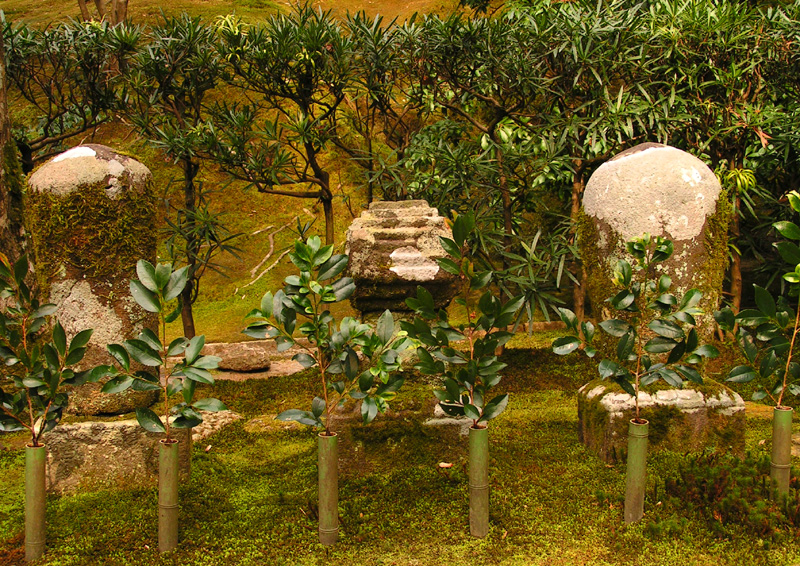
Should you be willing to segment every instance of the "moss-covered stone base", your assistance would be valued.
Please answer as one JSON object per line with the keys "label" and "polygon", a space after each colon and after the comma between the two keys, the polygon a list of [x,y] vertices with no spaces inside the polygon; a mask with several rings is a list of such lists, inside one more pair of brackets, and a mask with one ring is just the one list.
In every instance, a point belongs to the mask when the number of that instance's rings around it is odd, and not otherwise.
{"label": "moss-covered stone base", "polygon": [[[739,395],[720,383],[706,379],[704,385],[686,384],[682,390],[656,387],[639,392],[640,415],[649,421],[649,451],[665,449],[681,452],[698,452],[711,450],[742,455],[744,450],[745,404]],[[628,422],[635,416],[634,398],[624,392],[616,383],[596,379],[582,387],[578,394],[578,423],[580,441],[609,464],[624,460],[626,455]]]}

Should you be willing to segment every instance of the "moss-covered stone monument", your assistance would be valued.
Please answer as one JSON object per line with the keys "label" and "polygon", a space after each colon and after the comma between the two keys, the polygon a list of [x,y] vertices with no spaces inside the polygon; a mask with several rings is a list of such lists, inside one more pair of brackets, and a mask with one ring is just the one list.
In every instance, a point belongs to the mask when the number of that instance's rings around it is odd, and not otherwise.
{"label": "moss-covered stone monument", "polygon": [[[58,306],[57,316],[70,338],[83,329],[93,328],[94,332],[83,363],[85,367],[111,362],[105,348],[108,343],[119,342],[136,335],[145,327],[157,330],[155,316],[142,310],[130,296],[129,282],[135,275],[135,263],[141,258],[154,261],[156,253],[155,201],[151,185],[152,174],[142,163],[100,145],[82,145],[60,154],[33,172],[29,179],[25,205],[26,225],[31,242],[36,276],[44,297]],[[71,395],[70,410],[80,414],[119,414],[154,403],[157,392],[138,392],[131,390],[123,394],[107,395],[100,393],[101,384],[89,384],[76,389]]]}

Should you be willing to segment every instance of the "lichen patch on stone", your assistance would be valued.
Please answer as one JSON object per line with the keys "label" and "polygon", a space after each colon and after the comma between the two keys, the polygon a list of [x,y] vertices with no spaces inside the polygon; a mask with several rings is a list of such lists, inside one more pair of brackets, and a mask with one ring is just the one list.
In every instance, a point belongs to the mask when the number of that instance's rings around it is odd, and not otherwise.
{"label": "lichen patch on stone", "polygon": [[71,159],[79,157],[92,157],[96,156],[96,152],[92,148],[85,146],[78,146],[60,154],[51,160],[54,163],[59,162],[67,159]]}

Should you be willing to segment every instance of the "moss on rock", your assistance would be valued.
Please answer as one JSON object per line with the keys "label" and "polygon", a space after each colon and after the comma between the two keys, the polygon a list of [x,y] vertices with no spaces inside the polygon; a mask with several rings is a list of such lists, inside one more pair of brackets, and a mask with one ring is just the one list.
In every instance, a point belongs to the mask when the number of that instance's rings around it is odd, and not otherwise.
{"label": "moss on rock", "polygon": [[[640,393],[640,415],[649,421],[649,450],[667,449],[682,452],[697,452],[711,450],[741,455],[744,449],[745,405],[740,396],[721,383],[707,379],[701,384],[687,383],[681,391],[659,383],[646,387]],[[583,443],[605,461],[613,463],[624,458],[627,450],[627,424],[635,414],[633,398],[625,393],[615,382],[596,379],[580,389],[578,396],[578,413],[579,437]]]}

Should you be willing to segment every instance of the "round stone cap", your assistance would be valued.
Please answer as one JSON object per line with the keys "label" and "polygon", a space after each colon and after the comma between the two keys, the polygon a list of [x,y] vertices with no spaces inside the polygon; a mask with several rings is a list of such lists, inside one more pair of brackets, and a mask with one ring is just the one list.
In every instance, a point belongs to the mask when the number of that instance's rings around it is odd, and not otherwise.
{"label": "round stone cap", "polygon": [[58,195],[66,195],[82,187],[103,184],[109,198],[116,198],[127,190],[136,190],[145,187],[152,177],[150,170],[137,160],[117,153],[109,147],[96,144],[87,144],[75,147],[54,157],[35,171],[30,177],[28,183],[32,190],[43,193],[50,193]]}
{"label": "round stone cap", "polygon": [[713,171],[697,157],[676,148],[656,143],[644,143],[622,152],[598,168],[588,181],[584,192],[583,205],[586,214],[605,222],[626,241],[646,233],[668,237],[674,241],[690,240],[701,235],[707,217],[714,214],[721,187]]}

